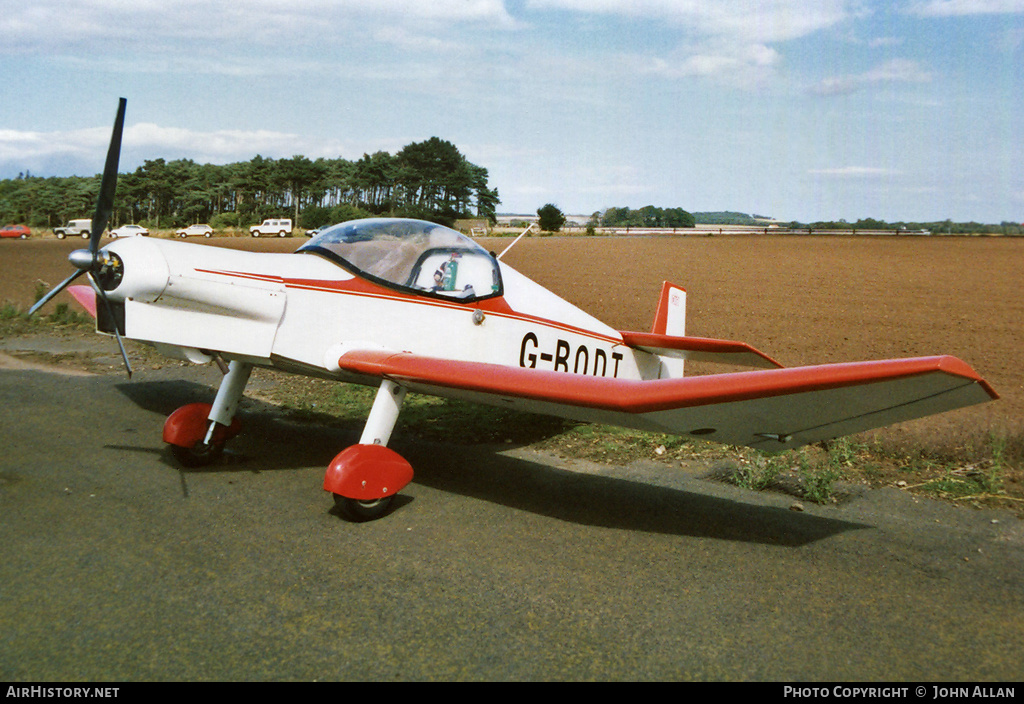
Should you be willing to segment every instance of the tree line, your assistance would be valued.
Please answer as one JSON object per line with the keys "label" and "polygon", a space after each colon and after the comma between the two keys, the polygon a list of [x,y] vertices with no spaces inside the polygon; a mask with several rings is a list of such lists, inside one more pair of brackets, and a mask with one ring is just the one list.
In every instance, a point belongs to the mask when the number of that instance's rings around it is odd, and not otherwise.
{"label": "tree line", "polygon": [[[769,217],[729,211],[701,212],[690,213],[680,208],[661,208],[648,206],[638,209],[615,207],[593,213],[589,223],[595,227],[650,227],[671,228],[694,227],[696,223],[703,224],[764,225]],[[1024,236],[1024,223],[1005,221],[995,224],[985,224],[972,221],[956,222],[949,220],[926,222],[897,221],[891,222],[873,218],[863,218],[852,223],[845,220],[804,223],[797,221],[775,223],[780,227],[796,231],[805,230],[848,230],[852,231],[883,230],[912,233],[926,231],[933,234],[983,234],[1013,236]]]}
{"label": "tree line", "polygon": [[[451,142],[434,137],[408,145],[394,155],[381,151],[354,161],[343,159],[312,159],[299,155],[278,160],[258,155],[249,161],[223,165],[199,164],[189,159],[147,160],[133,172],[120,174],[111,226],[137,222],[153,228],[174,228],[196,223],[209,223],[215,227],[245,227],[269,217],[290,217],[302,227],[313,228],[363,215],[418,217],[448,224],[461,217],[481,217],[494,221],[500,197],[488,184],[488,169],[470,163]],[[0,182],[0,220],[50,228],[72,219],[92,216],[100,185],[100,176],[40,177],[24,174]]]}
{"label": "tree line", "polygon": [[696,220],[692,214],[681,208],[663,208],[649,205],[638,209],[631,209],[627,207],[610,207],[602,212],[594,213],[591,218],[591,222],[594,226],[622,228],[627,227],[686,228],[695,228]]}
{"label": "tree line", "polygon": [[[701,224],[764,225],[769,217],[729,211],[699,212],[690,213],[680,208],[657,208],[652,205],[637,210],[621,207],[614,207],[593,214],[590,221],[594,226],[613,227],[694,227],[697,222]],[[862,218],[852,222],[843,219],[836,221],[819,221],[807,223],[796,221],[788,222],[775,222],[778,226],[796,231],[805,230],[848,230],[852,231],[885,230],[896,232],[929,232],[935,234],[983,234],[1017,236],[1024,235],[1024,224],[1007,221],[996,224],[985,224],[972,221],[956,222],[949,220],[926,222],[899,221],[891,222],[873,218]]]}
{"label": "tree line", "polygon": [[932,234],[978,234],[1016,236],[1024,235],[1024,224],[1007,221],[996,224],[985,224],[972,221],[964,222],[955,222],[949,219],[941,221],[919,222],[902,221],[892,222],[871,218],[863,218],[851,223],[845,220],[833,221],[820,221],[809,223],[794,221],[790,223],[778,222],[779,227],[787,227],[793,230],[849,230],[853,231],[876,230],[886,230],[896,232],[928,232]]}
{"label": "tree line", "polygon": [[[652,206],[646,206],[639,209],[633,209],[626,207],[612,207],[592,214],[587,224],[587,231],[592,232],[596,227],[618,228],[641,227],[664,228],[694,228],[696,222],[694,216],[681,208],[663,208]],[[538,224],[542,231],[551,232],[558,232],[567,220],[561,209],[549,202],[537,210]]]}

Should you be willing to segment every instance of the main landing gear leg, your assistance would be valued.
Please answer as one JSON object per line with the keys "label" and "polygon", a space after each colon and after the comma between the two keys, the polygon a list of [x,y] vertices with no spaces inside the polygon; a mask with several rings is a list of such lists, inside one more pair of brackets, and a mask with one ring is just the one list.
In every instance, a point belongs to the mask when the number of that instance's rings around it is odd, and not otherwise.
{"label": "main landing gear leg", "polygon": [[164,427],[163,440],[170,445],[173,455],[184,465],[190,467],[205,466],[217,460],[221,455],[227,441],[239,433],[241,426],[235,415],[252,370],[252,365],[237,361],[231,361],[219,388],[213,404],[197,403],[183,406],[169,416]]}
{"label": "main landing gear leg", "polygon": [[348,448],[335,457],[325,473],[324,490],[332,492],[337,507],[347,519],[360,522],[378,518],[386,512],[394,496],[412,480],[413,472],[411,465],[397,453],[386,447],[397,420],[407,390],[391,380],[384,380],[380,386],[359,443]]}

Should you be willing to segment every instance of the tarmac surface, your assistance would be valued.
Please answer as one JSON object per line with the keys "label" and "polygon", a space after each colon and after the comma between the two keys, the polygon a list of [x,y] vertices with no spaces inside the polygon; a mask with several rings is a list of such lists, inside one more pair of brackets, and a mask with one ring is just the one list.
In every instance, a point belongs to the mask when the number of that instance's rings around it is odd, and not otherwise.
{"label": "tarmac surface", "polygon": [[290,420],[268,405],[249,400],[240,414],[246,427],[221,465],[201,470],[179,469],[160,440],[165,416],[183,403],[211,399],[217,373],[209,368],[143,370],[131,381],[115,375],[64,375],[23,364],[0,372],[0,625],[0,680],[8,682],[338,680],[752,680],[790,683],[824,681],[1020,681],[1024,656],[1024,524],[1010,514],[961,509],[890,490],[859,490],[843,505],[791,510],[791,496],[743,491],[692,472],[667,473],[654,465],[601,466],[507,446],[452,447],[392,439],[417,470],[389,516],[357,525],[339,518],[321,487],[324,467],[355,438],[344,431]]}

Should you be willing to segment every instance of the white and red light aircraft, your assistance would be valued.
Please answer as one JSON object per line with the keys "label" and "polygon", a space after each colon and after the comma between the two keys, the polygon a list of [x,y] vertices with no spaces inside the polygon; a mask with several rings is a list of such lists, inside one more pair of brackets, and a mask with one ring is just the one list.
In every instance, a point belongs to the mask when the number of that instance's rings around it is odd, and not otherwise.
{"label": "white and red light aircraft", "polygon": [[[215,461],[227,441],[241,429],[234,415],[252,369],[257,366],[379,388],[359,443],[342,451],[326,469],[324,486],[350,520],[376,519],[414,475],[408,462],[387,446],[407,391],[778,451],[994,399],[996,392],[962,360],[943,356],[786,368],[746,344],[685,336],[685,290],[665,283],[651,333],[616,331],[533,282],[459,232],[425,221],[384,218],[345,222],[326,229],[291,254],[245,252],[150,238],[119,239],[100,250],[99,241],[112,206],[125,108],[121,100],[88,249],[71,253],[77,271],[37,303],[32,313],[84,273],[91,285],[68,290],[97,316],[97,331],[148,343],[166,354],[198,363],[217,361],[226,372],[212,404],[192,404],[178,409],[166,420],[163,437],[181,463],[195,466]],[[685,359],[735,363],[759,370],[706,376],[683,377]]]}

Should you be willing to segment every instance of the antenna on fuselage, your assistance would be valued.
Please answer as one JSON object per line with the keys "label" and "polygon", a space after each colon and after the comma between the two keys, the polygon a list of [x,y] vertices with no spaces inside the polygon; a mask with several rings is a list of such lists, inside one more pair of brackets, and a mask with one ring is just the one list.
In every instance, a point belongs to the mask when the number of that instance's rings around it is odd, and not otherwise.
{"label": "antenna on fuselage", "polygon": [[528,233],[536,226],[535,223],[530,223],[524,231],[517,236],[515,240],[498,255],[496,259],[500,260],[505,253],[506,253],[516,245],[520,239]]}

